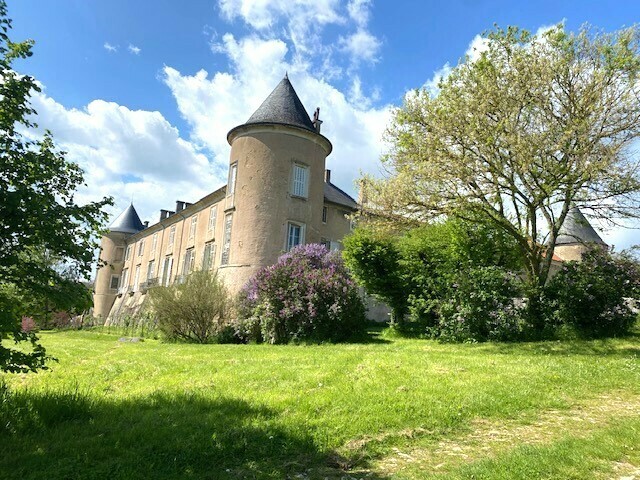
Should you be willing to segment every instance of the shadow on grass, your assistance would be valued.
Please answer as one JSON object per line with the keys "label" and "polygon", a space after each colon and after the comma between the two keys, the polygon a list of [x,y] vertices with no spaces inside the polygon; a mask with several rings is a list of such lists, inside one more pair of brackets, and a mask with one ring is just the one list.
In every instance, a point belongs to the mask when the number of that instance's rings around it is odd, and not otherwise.
{"label": "shadow on grass", "polygon": [[[60,393],[12,392],[0,387],[0,479],[134,479],[143,478],[164,479],[193,478],[204,479],[359,478],[339,468],[349,464],[346,460],[318,446],[313,440],[309,430],[302,427],[287,432],[277,421],[277,411],[253,406],[240,400],[219,397],[207,398],[198,394],[186,394],[170,397],[163,394],[154,394],[148,397],[123,401],[96,400],[76,391]],[[383,477],[366,476],[375,480]]]}

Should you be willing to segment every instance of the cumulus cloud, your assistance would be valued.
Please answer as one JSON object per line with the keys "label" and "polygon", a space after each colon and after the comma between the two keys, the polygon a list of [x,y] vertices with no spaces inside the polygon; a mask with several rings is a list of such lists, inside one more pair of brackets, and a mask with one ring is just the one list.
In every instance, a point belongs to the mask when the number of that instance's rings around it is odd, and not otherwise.
{"label": "cumulus cloud", "polygon": [[139,55],[141,51],[142,50],[138,47],[132,44],[129,44],[128,47],[128,51],[133,54],[135,55]]}
{"label": "cumulus cloud", "polygon": [[104,49],[111,53],[113,53],[117,52],[118,48],[119,47],[109,44],[111,43],[105,42],[103,46]]}
{"label": "cumulus cloud", "polygon": [[[176,199],[191,201],[198,199],[222,184],[224,175],[218,177],[209,164],[207,157],[188,141],[181,138],[177,130],[158,112],[135,110],[110,102],[95,99],[82,109],[68,109],[43,93],[35,93],[32,98],[32,105],[38,113],[37,122],[52,131],[57,145],[67,152],[67,157],[81,166],[86,173],[85,179],[88,187],[80,190],[78,199],[83,202],[99,199],[103,196],[114,196],[117,205],[110,212],[117,215],[132,199],[142,218],[156,221],[158,208],[171,208]],[[29,132],[34,135],[42,132]]]}

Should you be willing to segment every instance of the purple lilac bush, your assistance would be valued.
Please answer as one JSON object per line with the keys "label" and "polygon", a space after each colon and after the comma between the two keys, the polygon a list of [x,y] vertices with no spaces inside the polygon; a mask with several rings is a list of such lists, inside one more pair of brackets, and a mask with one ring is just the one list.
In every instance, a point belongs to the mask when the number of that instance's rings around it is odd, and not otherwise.
{"label": "purple lilac bush", "polygon": [[261,269],[247,284],[240,293],[238,307],[237,335],[244,340],[271,343],[287,343],[293,341],[339,341],[344,340],[362,331],[365,324],[365,308],[356,285],[349,275],[338,253],[329,251],[324,245],[309,244],[296,247],[279,258],[275,264]]}

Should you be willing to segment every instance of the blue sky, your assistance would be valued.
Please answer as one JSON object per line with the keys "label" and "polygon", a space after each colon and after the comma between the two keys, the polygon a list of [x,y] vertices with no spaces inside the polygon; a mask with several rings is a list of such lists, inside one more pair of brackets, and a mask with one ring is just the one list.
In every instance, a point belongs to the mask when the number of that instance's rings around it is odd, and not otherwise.
{"label": "blue sky", "polygon": [[[461,1],[275,0],[193,0],[182,2],[166,0],[8,0],[9,15],[13,20],[13,40],[35,39],[34,56],[15,67],[38,78],[45,90],[33,100],[41,127],[52,129],[56,139],[87,172],[88,188],[82,193],[87,199],[113,194],[119,211],[132,199],[143,218],[155,222],[159,208],[170,208],[176,199],[194,201],[223,183],[228,163],[227,130],[247,119],[286,71],[309,112],[320,106],[324,132],[336,147],[327,162],[336,184],[351,192],[359,171],[378,172],[378,158],[384,148],[380,136],[389,118],[390,108],[400,104],[406,91],[428,84],[446,65],[455,65],[480,33],[497,25],[517,25],[533,31],[563,21],[571,31],[586,22],[609,31],[640,21],[640,1]],[[622,246],[640,242],[638,231],[606,232],[605,239]]]}

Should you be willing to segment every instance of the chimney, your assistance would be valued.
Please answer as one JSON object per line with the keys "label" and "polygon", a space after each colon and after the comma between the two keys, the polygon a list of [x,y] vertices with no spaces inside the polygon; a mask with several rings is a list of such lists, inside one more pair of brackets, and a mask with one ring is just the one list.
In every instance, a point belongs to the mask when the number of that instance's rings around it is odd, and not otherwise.
{"label": "chimney", "polygon": [[324,180],[326,183],[330,183],[331,177],[331,170],[329,169],[325,169],[324,176]]}
{"label": "chimney", "polygon": [[176,207],[175,212],[179,212],[185,208],[185,203],[187,202],[177,200],[176,203]]}
{"label": "chimney", "polygon": [[320,133],[321,127],[321,123],[322,125],[323,121],[319,119],[320,108],[318,106],[315,112],[314,111],[313,121],[313,125],[317,133]]}
{"label": "chimney", "polygon": [[149,224],[149,221],[145,221],[144,223],[144,227],[145,229],[148,228]]}
{"label": "chimney", "polygon": [[161,209],[160,212],[160,221],[164,220],[164,219],[168,218],[169,214],[169,211],[165,209]]}

